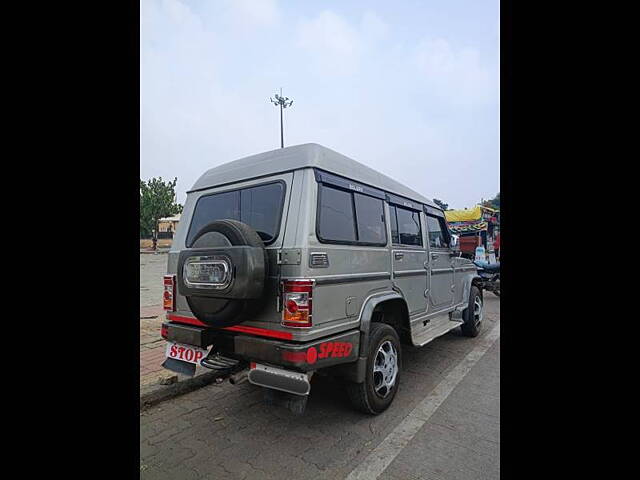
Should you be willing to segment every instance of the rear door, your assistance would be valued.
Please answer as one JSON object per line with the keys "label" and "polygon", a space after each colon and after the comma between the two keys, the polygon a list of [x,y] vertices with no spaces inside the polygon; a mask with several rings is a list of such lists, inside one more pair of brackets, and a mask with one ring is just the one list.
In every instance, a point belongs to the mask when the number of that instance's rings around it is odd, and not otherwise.
{"label": "rear door", "polygon": [[446,309],[453,304],[455,286],[454,283],[454,277],[453,258],[449,243],[449,238],[445,219],[442,211],[430,207],[426,207],[426,216],[427,234],[429,245],[429,262],[430,266],[429,271],[430,279],[429,304],[429,310],[431,313]]}
{"label": "rear door", "polygon": [[393,283],[403,294],[407,303],[410,316],[426,311],[425,291],[427,288],[427,275],[425,266],[427,258],[423,241],[421,215],[420,210],[421,206],[412,202],[402,201],[402,206],[394,203],[389,204],[390,221],[392,242],[392,261]]}
{"label": "rear door", "polygon": [[[278,249],[282,248],[293,182],[293,173],[285,173],[264,178],[255,179],[188,194],[181,220],[178,226],[168,260],[168,273],[176,273],[179,254],[182,249],[190,247],[193,238],[200,228],[210,222],[227,218],[241,221],[253,227],[265,243],[269,262],[269,274],[265,287],[265,291],[274,293],[267,297],[264,308],[255,314],[252,320],[244,323],[251,326],[260,326],[261,322],[280,323],[280,314],[277,310],[277,282],[278,266],[276,261]],[[176,315],[192,316],[185,296],[176,294]]]}

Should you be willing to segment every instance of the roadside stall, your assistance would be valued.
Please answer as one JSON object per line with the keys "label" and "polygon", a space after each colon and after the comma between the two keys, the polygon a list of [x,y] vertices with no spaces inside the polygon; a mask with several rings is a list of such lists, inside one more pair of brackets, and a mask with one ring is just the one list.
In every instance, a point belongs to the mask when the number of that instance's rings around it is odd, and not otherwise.
{"label": "roadside stall", "polygon": [[488,207],[477,205],[470,209],[444,211],[447,222],[452,233],[460,236],[460,249],[464,257],[483,260],[495,263],[496,259],[494,243],[499,234],[499,211]]}

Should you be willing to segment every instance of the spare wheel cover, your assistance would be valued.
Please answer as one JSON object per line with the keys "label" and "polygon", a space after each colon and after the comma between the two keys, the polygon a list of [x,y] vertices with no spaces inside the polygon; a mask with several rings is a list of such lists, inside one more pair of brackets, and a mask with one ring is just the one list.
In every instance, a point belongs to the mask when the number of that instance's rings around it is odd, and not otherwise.
{"label": "spare wheel cover", "polygon": [[[264,294],[258,299],[213,298],[206,295],[192,294],[185,297],[192,313],[201,321],[211,326],[220,327],[232,326],[241,323],[264,304]],[[263,241],[251,226],[235,220],[227,219],[212,222],[203,227],[194,238],[191,249],[212,249],[212,252],[232,246],[248,246],[261,248],[264,260],[264,275],[260,275],[263,286],[268,273],[268,263]],[[178,273],[182,276],[182,272]]]}

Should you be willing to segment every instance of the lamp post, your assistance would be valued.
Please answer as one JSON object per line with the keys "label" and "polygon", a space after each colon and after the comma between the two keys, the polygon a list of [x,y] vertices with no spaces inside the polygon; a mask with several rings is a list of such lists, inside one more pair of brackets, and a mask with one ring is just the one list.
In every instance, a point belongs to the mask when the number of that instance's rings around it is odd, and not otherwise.
{"label": "lamp post", "polygon": [[283,125],[283,109],[287,108],[291,106],[294,100],[291,100],[287,97],[282,97],[282,88],[280,88],[280,95],[275,94],[275,101],[272,97],[270,100],[274,105],[280,107],[280,115],[281,137],[281,148],[284,148]]}

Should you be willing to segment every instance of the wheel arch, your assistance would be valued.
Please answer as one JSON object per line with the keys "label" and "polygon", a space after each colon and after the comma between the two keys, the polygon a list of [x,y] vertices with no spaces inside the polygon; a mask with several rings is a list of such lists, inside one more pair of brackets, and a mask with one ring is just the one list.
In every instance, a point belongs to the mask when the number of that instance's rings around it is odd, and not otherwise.
{"label": "wheel arch", "polygon": [[[367,356],[369,347],[370,329],[375,315],[376,309],[381,307],[389,302],[393,302],[397,305],[401,305],[408,312],[405,300],[401,293],[393,290],[386,290],[381,292],[377,292],[368,296],[364,301],[360,311],[359,318],[360,341],[358,358],[355,362],[346,364],[339,365],[329,368],[333,375],[340,377],[354,383],[361,383],[365,381]],[[402,332],[398,330],[398,335],[402,338]],[[406,320],[408,326],[408,314]]]}
{"label": "wheel arch", "polygon": [[397,334],[402,337],[402,328],[409,326],[408,310],[406,301],[400,293],[395,291],[387,291],[374,294],[367,298],[363,304],[359,319],[359,327],[361,332],[360,347],[360,356],[362,356],[362,352],[368,350],[369,342],[369,332],[371,324],[375,320],[376,314],[382,308],[387,305],[391,306],[404,312],[398,322],[389,323],[396,328],[401,327]]}
{"label": "wheel arch", "polygon": [[462,299],[468,299],[470,294],[471,287],[476,286],[480,291],[482,296],[483,290],[481,284],[481,277],[477,275],[469,275],[464,282]]}

